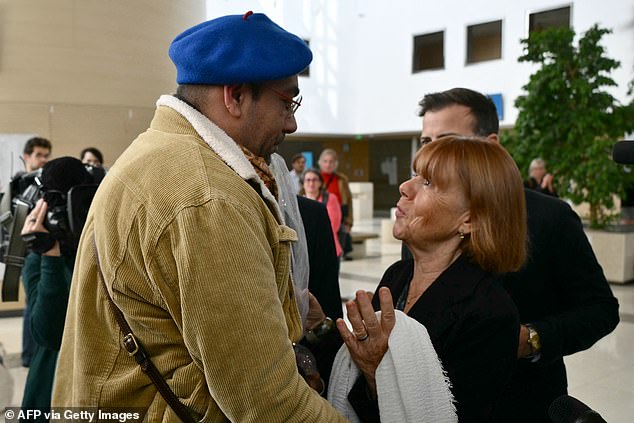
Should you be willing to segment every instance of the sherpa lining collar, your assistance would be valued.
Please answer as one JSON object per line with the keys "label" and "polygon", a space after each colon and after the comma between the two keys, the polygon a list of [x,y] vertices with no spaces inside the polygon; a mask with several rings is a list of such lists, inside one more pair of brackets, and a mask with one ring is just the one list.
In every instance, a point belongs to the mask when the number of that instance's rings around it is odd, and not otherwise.
{"label": "sherpa lining collar", "polygon": [[259,184],[264,199],[270,203],[277,214],[277,219],[281,222],[282,217],[276,199],[260,178],[236,142],[231,138],[220,128],[198,111],[186,103],[171,95],[163,95],[157,100],[156,107],[163,106],[168,107],[174,110],[183,116],[192,126],[200,136],[220,158],[240,176],[246,181],[251,180]]}

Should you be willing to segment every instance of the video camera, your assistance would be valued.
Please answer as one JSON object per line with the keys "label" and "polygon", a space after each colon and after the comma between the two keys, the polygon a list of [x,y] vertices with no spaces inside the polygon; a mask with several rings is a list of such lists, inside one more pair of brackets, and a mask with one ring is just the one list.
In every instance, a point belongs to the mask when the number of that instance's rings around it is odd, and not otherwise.
{"label": "video camera", "polygon": [[44,227],[49,231],[51,239],[62,240],[76,244],[81,234],[93,198],[100,182],[105,175],[104,169],[99,167],[85,166],[86,170],[90,176],[89,183],[74,186],[66,192],[44,189],[41,178],[42,169],[20,176],[17,185],[23,189],[11,202],[11,217],[4,216],[4,220],[12,219],[7,233],[3,237],[0,249],[0,261],[4,262],[6,266],[2,286],[2,301],[17,301],[19,280],[27,249],[27,244],[20,233],[28,216],[40,198],[44,198],[49,206],[44,222]]}

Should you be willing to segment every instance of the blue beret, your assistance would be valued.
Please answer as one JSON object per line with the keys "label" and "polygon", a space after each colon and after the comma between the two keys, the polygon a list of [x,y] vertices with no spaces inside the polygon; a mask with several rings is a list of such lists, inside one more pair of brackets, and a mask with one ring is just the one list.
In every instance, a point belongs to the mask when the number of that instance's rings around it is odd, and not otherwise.
{"label": "blue beret", "polygon": [[240,83],[258,82],[281,79],[297,74],[306,68],[312,60],[312,54],[306,43],[300,38],[288,32],[273,22],[266,15],[248,13],[244,15],[235,15],[225,16],[202,23],[191,28],[176,37],[170,46],[169,55],[177,68],[177,84],[226,85]]}

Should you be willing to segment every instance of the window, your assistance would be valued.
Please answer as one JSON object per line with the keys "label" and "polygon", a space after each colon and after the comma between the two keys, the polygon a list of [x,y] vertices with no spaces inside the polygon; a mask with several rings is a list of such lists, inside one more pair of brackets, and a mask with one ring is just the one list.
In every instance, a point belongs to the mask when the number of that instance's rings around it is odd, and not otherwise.
{"label": "window", "polygon": [[467,63],[473,63],[501,58],[502,30],[502,20],[469,26],[467,28]]}
{"label": "window", "polygon": [[555,27],[570,27],[570,6],[566,7],[530,14],[529,19],[529,33]]}
{"label": "window", "polygon": [[[304,69],[304,70],[299,73],[299,76],[309,77],[310,65],[309,66]],[[306,39],[304,39],[304,41],[310,48],[310,41]]]}
{"label": "window", "polygon": [[444,69],[444,31],[438,32],[420,35],[414,37],[413,67],[412,69],[413,73],[425,70],[438,69]]}

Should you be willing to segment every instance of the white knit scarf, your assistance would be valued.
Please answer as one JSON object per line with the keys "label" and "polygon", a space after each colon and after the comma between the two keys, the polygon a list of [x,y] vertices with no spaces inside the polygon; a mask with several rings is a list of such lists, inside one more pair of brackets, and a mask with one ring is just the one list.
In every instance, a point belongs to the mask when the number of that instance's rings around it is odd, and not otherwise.
{"label": "white knit scarf", "polygon": [[[425,327],[414,319],[397,310],[395,326],[390,335],[388,342],[389,348],[376,371],[377,393],[381,422],[409,422],[454,423],[458,421],[449,381],[443,370]],[[353,423],[360,422],[346,397],[360,374],[344,343],[336,356],[331,375],[328,393],[328,399],[335,408]],[[380,311],[376,315],[380,320]]]}

